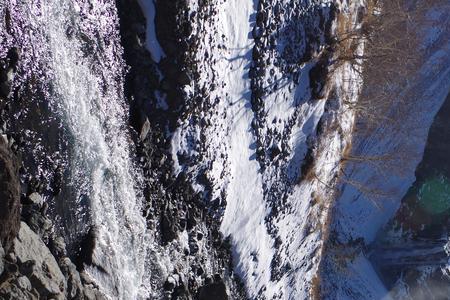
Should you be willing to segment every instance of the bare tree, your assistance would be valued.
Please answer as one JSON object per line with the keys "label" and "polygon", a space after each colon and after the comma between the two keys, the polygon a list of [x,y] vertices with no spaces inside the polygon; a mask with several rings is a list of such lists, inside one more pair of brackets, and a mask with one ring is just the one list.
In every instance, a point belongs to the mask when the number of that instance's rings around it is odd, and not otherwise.
{"label": "bare tree", "polygon": [[424,17],[429,5],[443,0],[421,1],[413,4],[409,1],[403,0],[372,0],[368,2],[367,10],[362,18],[361,25],[349,24],[338,29],[334,47],[336,47],[335,64],[336,69],[346,62],[359,76],[348,78],[352,86],[363,85],[357,101],[343,94],[343,103],[345,108],[354,111],[356,118],[353,140],[354,145],[342,153],[341,181],[352,186],[363,194],[378,207],[377,200],[389,196],[376,189],[363,184],[352,178],[351,174],[346,174],[343,170],[360,165],[365,165],[373,169],[380,178],[387,178],[387,172],[392,173],[402,174],[409,159],[418,153],[401,144],[369,154],[365,151],[369,148],[364,144],[368,137],[373,137],[381,132],[380,128],[384,128],[404,134],[412,134],[417,128],[413,128],[404,121],[402,116],[407,114],[413,104],[405,101],[406,97],[400,95],[408,83],[414,76],[422,60],[423,53],[419,52],[420,44],[417,29],[423,26],[427,22]]}

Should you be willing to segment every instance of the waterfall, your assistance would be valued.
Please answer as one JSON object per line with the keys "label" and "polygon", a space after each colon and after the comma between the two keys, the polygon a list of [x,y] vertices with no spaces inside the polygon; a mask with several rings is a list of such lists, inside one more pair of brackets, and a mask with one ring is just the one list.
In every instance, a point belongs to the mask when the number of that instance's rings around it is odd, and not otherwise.
{"label": "waterfall", "polygon": [[[123,64],[120,57],[121,50],[109,45],[107,39],[90,40],[79,33],[82,22],[84,30],[91,24],[97,24],[99,30],[113,26],[117,31],[117,24],[106,17],[93,20],[92,15],[97,11],[105,10],[108,4],[95,1],[87,3],[65,0],[49,0],[42,3],[42,24],[46,24],[44,29],[49,44],[50,66],[53,72],[52,86],[54,91],[54,96],[51,100],[51,106],[61,117],[70,137],[70,160],[71,169],[69,185],[76,191],[76,202],[87,198],[89,205],[89,218],[97,233],[93,258],[94,264],[85,270],[96,282],[108,297],[122,299],[135,299],[141,296],[140,288],[144,272],[147,238],[145,220],[140,212],[142,199],[140,188],[142,176],[134,166],[130,146],[132,142],[128,131],[127,120],[128,108],[123,96],[123,79],[117,79],[117,74],[122,74]],[[94,42],[94,46],[102,49],[96,54],[86,54],[85,45],[89,42]],[[83,14],[87,8],[90,15]]]}

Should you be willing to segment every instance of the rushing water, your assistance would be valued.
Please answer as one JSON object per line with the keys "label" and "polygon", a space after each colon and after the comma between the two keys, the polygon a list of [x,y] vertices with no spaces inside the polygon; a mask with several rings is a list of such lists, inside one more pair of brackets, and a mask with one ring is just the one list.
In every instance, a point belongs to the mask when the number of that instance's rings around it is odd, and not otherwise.
{"label": "rushing water", "polygon": [[124,100],[121,79],[123,65],[114,42],[109,41],[108,31],[116,31],[114,11],[110,5],[95,1],[87,3],[65,0],[48,0],[41,3],[42,24],[46,24],[44,31],[47,36],[50,56],[50,68],[53,72],[52,82],[53,94],[51,105],[60,117],[69,135],[70,162],[70,172],[67,184],[71,187],[73,200],[79,206],[72,213],[76,215],[81,213],[83,206],[87,206],[88,219],[81,215],[76,218],[79,222],[89,219],[97,233],[92,266],[87,266],[87,271],[110,297],[122,299],[137,299],[144,271],[146,236],[146,225],[140,211],[141,202],[140,189],[141,176],[134,166],[130,149],[131,141],[126,124],[128,109]]}

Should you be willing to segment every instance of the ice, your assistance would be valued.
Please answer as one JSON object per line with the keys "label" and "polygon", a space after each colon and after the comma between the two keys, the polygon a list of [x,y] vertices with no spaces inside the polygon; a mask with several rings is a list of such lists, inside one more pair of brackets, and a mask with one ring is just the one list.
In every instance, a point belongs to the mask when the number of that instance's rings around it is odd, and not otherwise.
{"label": "ice", "polygon": [[270,262],[273,254],[272,241],[267,232],[264,222],[266,211],[265,203],[263,197],[261,172],[255,157],[255,152],[251,145],[255,143],[255,138],[252,133],[251,124],[253,116],[250,106],[250,81],[248,76],[249,66],[251,59],[252,42],[248,37],[252,29],[252,24],[257,3],[252,0],[230,0],[219,10],[220,30],[228,39],[226,58],[229,63],[227,67],[230,71],[223,74],[227,89],[228,96],[227,101],[230,106],[228,110],[231,117],[230,124],[229,145],[230,179],[227,200],[227,205],[221,228],[225,235],[231,235],[234,248],[233,254],[237,272],[245,281],[252,294],[256,293],[263,285],[270,289]]}
{"label": "ice", "polygon": [[159,63],[161,59],[165,56],[164,52],[160,45],[156,35],[155,22],[155,17],[156,13],[155,6],[155,0],[138,0],[139,3],[145,16],[147,22],[146,31],[146,46],[147,50],[151,53],[152,58],[155,62]]}

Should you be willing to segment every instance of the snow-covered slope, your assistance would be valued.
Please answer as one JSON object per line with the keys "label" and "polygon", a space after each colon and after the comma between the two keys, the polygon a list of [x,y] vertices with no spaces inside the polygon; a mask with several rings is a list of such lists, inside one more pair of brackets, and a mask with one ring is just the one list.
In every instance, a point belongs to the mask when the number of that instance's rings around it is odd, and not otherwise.
{"label": "snow-covered slope", "polygon": [[[359,76],[348,62],[335,67],[327,67],[338,53],[331,51],[331,37],[341,26],[358,26],[356,12],[364,3],[355,3],[350,6],[326,1],[303,3],[228,0],[214,5],[215,14],[195,27],[192,34],[204,35],[198,49],[196,64],[200,77],[184,87],[187,99],[192,108],[187,117],[181,120],[172,138],[172,155],[176,172],[186,172],[194,188],[203,193],[205,200],[210,201],[221,219],[221,230],[225,236],[231,237],[235,270],[245,284],[249,296],[259,298],[302,299],[310,297],[312,280],[318,265],[323,237],[326,233],[327,209],[334,196],[333,187],[338,175],[340,158],[350,139],[353,125],[353,112],[343,107],[343,100],[355,101],[360,87],[352,79]],[[344,16],[340,22],[336,15]],[[197,9],[193,3],[191,9]]]}

